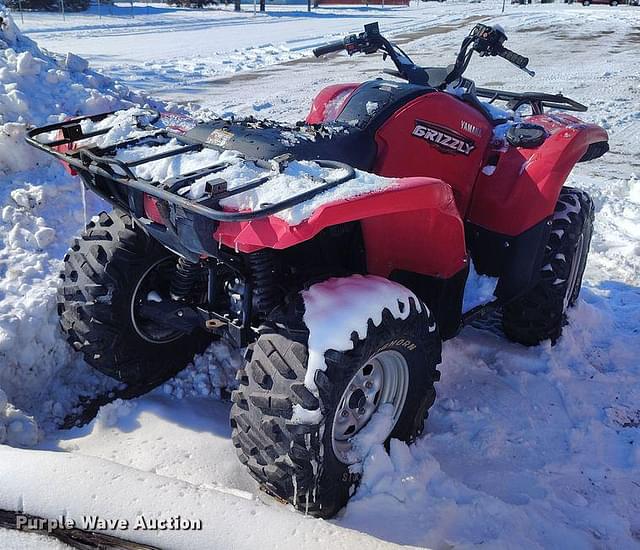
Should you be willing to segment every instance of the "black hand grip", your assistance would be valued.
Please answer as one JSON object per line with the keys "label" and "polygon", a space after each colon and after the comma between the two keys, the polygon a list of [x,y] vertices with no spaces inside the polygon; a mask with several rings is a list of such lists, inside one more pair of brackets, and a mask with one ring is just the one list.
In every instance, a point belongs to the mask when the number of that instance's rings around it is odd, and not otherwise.
{"label": "black hand grip", "polygon": [[529,62],[528,58],[520,55],[506,48],[501,47],[498,53],[499,56],[503,58],[522,69],[526,68]]}
{"label": "black hand grip", "polygon": [[316,57],[319,57],[331,53],[343,50],[345,47],[344,41],[339,41],[327,44],[314,49],[313,52]]}

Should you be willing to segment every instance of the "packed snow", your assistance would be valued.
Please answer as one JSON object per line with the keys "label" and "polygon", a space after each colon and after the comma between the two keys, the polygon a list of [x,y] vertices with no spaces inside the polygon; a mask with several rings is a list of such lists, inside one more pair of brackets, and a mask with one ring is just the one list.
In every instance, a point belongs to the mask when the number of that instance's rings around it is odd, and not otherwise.
{"label": "packed snow", "polygon": [[[0,446],[0,507],[49,516],[95,514],[133,519],[141,512],[152,516],[185,514],[204,519],[203,532],[115,532],[120,536],[166,547],[272,547],[276,540],[283,547],[385,547],[393,543],[423,547],[634,548],[640,544],[640,391],[639,387],[640,315],[640,77],[637,70],[639,8],[556,4],[510,6],[499,16],[501,2],[461,3],[451,0],[403,8],[320,9],[308,18],[285,7],[257,17],[218,10],[183,11],[157,6],[135,8],[135,18],[123,18],[124,11],[67,15],[26,13],[24,31],[57,54],[44,53],[3,14],[0,61],[0,208],[0,405],[0,441],[15,446],[37,445],[29,450]],[[240,361],[239,352],[219,343],[163,387],[135,401],[110,403],[88,426],[60,432],[56,427],[84,398],[109,389],[114,383],[89,369],[67,346],[57,328],[55,280],[70,239],[82,229],[84,216],[79,181],[22,142],[26,123],[43,124],[70,116],[149,104],[148,100],[128,87],[142,87],[165,99],[189,102],[193,117],[253,115],[291,122],[305,117],[312,93],[331,83],[378,77],[384,64],[378,56],[350,58],[342,54],[320,61],[311,58],[310,48],[378,19],[417,62],[429,66],[450,64],[461,39],[475,21],[500,21],[509,36],[508,47],[531,58],[534,80],[500,59],[474,59],[467,74],[481,86],[563,93],[590,106],[580,117],[603,126],[610,132],[612,152],[601,159],[577,166],[567,184],[586,189],[596,201],[596,224],[582,295],[558,344],[526,348],[505,342],[496,332],[469,328],[444,345],[437,401],[429,416],[424,437],[411,446],[392,440],[389,453],[375,445],[368,454],[360,487],[344,511],[332,522],[313,521],[260,497],[256,486],[237,460],[229,437],[228,402],[220,399]],[[468,307],[490,300],[495,281],[473,275],[469,283]],[[41,547],[33,537],[0,531],[1,547]],[[106,206],[88,194],[86,208],[91,216]],[[95,71],[95,67],[124,80],[117,83]],[[67,55],[69,50],[89,61],[89,67]]]}
{"label": "packed snow", "polygon": [[[341,351],[353,349],[354,343],[352,339],[354,331],[360,339],[366,338],[369,319],[378,327],[382,321],[383,312],[386,308],[397,319],[406,319],[411,311],[411,301],[418,312],[422,310],[422,304],[413,292],[399,284],[377,276],[367,276],[356,275],[346,278],[333,278],[314,285],[302,293],[305,306],[304,321],[309,330],[308,349],[309,354],[307,371],[305,377],[305,385],[315,396],[319,395],[315,380],[316,371],[326,371],[325,352],[330,349]],[[336,318],[335,311],[340,311],[341,315]]]}
{"label": "packed snow", "polygon": [[[284,507],[264,505],[253,493],[226,490],[209,483],[194,483],[87,454],[71,452],[31,451],[0,447],[4,490],[0,495],[0,509],[27,508],[43,517],[57,518],[64,509],[64,518],[75,521],[78,527],[86,526],[88,511],[95,517],[126,520],[131,524],[125,535],[140,542],[164,548],[227,548],[252,550],[265,546],[265,541],[272,541],[277,548],[296,550],[300,548],[324,550],[330,540],[332,548],[345,550],[356,547],[383,548],[388,546],[372,537],[327,522],[310,520],[301,514],[292,513]],[[133,530],[137,522],[168,521],[178,517],[188,521],[202,521],[202,529]],[[61,506],[61,495],[56,491],[43,494],[43,488],[51,485],[51,472],[55,472],[60,487],[73,488],[73,498]]]}
{"label": "packed snow", "polygon": [[[22,29],[44,46],[55,51],[73,51],[95,64],[100,63],[110,75],[123,79],[156,95],[170,93],[174,99],[186,90],[207,88],[211,79],[222,78],[266,67],[277,69],[279,64],[294,63],[310,56],[313,48],[351,32],[360,32],[363,25],[380,16],[385,18],[387,32],[397,32],[425,26],[425,20],[415,18],[415,10],[390,9],[383,11],[376,9],[320,9],[308,15],[304,6],[269,6],[266,14],[254,14],[251,6],[243,6],[243,13],[234,13],[232,4],[226,9],[222,6],[204,10],[186,10],[157,3],[130,7],[127,3],[103,8],[100,18],[94,6],[91,13],[67,14],[66,21],[61,21],[59,14],[25,13]],[[256,95],[251,103],[254,110],[261,110],[272,104],[259,100]]]}

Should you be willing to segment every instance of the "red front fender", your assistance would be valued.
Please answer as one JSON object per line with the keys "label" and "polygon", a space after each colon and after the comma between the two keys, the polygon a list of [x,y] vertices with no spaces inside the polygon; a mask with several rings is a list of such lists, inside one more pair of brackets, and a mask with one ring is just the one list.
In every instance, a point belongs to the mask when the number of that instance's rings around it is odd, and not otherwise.
{"label": "red front fender", "polygon": [[529,149],[510,147],[505,151],[495,151],[499,157],[494,173],[490,174],[481,172],[475,186],[473,201],[467,218],[472,223],[501,234],[513,236],[518,235],[553,214],[560,190],[573,167],[585,154],[591,144],[609,141],[606,131],[597,125],[587,124],[572,116],[560,113],[529,117],[527,121],[544,127],[549,136],[540,147]]}
{"label": "red front fender", "polygon": [[305,121],[309,124],[319,124],[326,122],[334,121],[341,112],[349,97],[360,85],[356,83],[349,83],[347,84],[339,84],[326,87],[320,91],[313,101],[311,109]]}

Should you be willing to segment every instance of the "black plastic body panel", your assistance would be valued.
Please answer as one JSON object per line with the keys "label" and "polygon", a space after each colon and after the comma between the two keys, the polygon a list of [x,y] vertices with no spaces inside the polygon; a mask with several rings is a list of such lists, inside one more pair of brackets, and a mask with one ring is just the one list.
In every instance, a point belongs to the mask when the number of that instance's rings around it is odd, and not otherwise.
{"label": "black plastic body panel", "polygon": [[422,95],[435,91],[433,88],[406,83],[376,79],[362,84],[352,93],[342,111],[336,119],[337,123],[367,131],[372,137],[384,122],[404,105],[410,101]]}
{"label": "black plastic body panel", "polygon": [[502,302],[506,302],[525,292],[537,284],[547,243],[551,229],[551,221],[549,217],[516,237],[502,235],[471,224],[466,224],[466,240],[477,272],[481,274],[500,278],[495,293],[496,297]]}
{"label": "black plastic body panel", "polygon": [[468,267],[459,272],[451,278],[445,279],[399,270],[392,272],[390,279],[399,283],[413,291],[432,311],[436,319],[441,337],[444,341],[453,337],[460,331],[462,319],[462,309],[465,286],[469,271]]}
{"label": "black plastic body panel", "polygon": [[587,162],[601,157],[609,151],[610,147],[608,141],[603,141],[590,144],[586,152],[583,156],[578,162]]}
{"label": "black plastic body panel", "polygon": [[200,124],[188,132],[187,138],[211,143],[222,149],[238,151],[247,157],[267,160],[287,154],[292,155],[295,160],[316,160],[320,159],[337,160],[362,170],[370,170],[374,163],[377,151],[374,140],[367,133],[356,128],[340,127],[316,129],[308,126],[290,127],[267,121],[254,121],[250,120],[236,121],[218,120]]}

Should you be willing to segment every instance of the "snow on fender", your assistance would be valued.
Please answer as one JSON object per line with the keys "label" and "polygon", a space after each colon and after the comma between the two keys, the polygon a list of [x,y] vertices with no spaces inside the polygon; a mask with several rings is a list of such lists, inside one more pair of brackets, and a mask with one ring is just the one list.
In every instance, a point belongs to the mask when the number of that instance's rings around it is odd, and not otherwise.
{"label": "snow on fender", "polygon": [[[396,319],[406,319],[410,313],[409,298],[413,299],[418,311],[426,308],[410,289],[383,277],[355,275],[347,278],[332,278],[312,286],[307,290],[302,292],[305,306],[304,321],[309,331],[308,348],[309,357],[305,382],[305,386],[317,397],[319,391],[314,380],[317,370],[326,370],[324,355],[327,350],[347,351],[355,347],[351,336],[355,331],[360,339],[366,338],[369,319],[377,326],[381,325],[383,309],[387,308]],[[313,415],[299,407],[294,410],[294,419],[303,423],[317,420],[320,411]],[[429,329],[431,333],[436,330],[435,322]],[[348,310],[343,307],[345,303],[349,304]]]}

